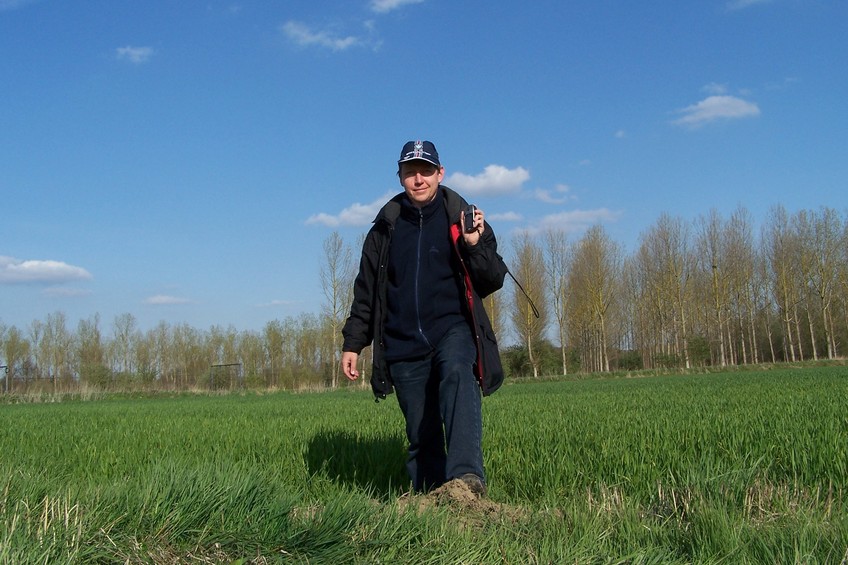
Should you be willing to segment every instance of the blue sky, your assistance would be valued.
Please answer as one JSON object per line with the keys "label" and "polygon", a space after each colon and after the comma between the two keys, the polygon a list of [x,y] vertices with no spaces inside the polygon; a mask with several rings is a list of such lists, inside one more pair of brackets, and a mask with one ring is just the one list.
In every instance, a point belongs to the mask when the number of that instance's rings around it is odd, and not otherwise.
{"label": "blue sky", "polygon": [[163,321],[206,329],[214,325],[259,331],[268,321],[320,310],[322,242],[335,230],[353,244],[387,197],[400,190],[394,165],[403,142],[413,138],[434,140],[447,171],[446,182],[485,211],[508,259],[511,237],[520,230],[559,227],[576,239],[589,226],[600,223],[629,253],[663,211],[691,222],[714,209],[727,216],[741,204],[759,224],[776,203],[789,209],[847,208],[848,148],[848,3],[843,0],[721,0],[628,2],[597,0],[541,0],[530,2],[411,0],[244,1],[0,0],[0,324],[24,328],[54,312],[65,312],[70,328],[98,313],[107,332],[116,316],[130,312],[143,330]]}

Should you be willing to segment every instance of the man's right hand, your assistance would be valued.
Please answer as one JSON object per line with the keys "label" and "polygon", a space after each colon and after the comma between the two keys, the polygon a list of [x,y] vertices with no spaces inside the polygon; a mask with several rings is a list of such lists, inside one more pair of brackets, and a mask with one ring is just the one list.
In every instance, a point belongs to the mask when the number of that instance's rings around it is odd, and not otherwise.
{"label": "man's right hand", "polygon": [[357,364],[359,355],[354,352],[347,351],[343,352],[341,360],[342,370],[346,377],[350,380],[356,380],[359,376],[359,372],[357,369]]}

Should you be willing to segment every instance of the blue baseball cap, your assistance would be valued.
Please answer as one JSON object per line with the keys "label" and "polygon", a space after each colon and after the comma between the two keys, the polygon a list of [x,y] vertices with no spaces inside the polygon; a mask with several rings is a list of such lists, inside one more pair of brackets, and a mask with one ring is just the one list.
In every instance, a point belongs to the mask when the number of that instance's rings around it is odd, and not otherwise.
{"label": "blue baseball cap", "polygon": [[398,166],[405,162],[416,160],[424,160],[440,168],[441,166],[438,153],[433,143],[429,141],[422,141],[409,141],[404,144],[398,162]]}

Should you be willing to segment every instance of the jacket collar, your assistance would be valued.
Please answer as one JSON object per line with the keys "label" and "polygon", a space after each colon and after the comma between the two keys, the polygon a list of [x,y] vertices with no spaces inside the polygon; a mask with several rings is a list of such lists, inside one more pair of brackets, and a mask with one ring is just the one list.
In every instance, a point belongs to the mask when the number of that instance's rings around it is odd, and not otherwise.
{"label": "jacket collar", "polygon": [[[450,223],[458,221],[459,213],[467,204],[464,198],[450,188],[444,185],[439,185],[439,191],[443,199],[446,212]],[[405,192],[401,192],[396,195],[384,205],[378,213],[373,222],[375,224],[381,221],[386,221],[389,225],[394,226],[401,213],[402,205],[402,201],[407,200]]]}

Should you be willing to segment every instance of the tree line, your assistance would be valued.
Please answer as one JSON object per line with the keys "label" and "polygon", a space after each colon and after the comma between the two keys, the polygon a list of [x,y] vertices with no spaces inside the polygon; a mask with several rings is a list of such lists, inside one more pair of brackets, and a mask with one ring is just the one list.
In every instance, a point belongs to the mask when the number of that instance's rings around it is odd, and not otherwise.
{"label": "tree line", "polygon": [[[690,222],[664,213],[640,235],[636,249],[629,254],[598,224],[573,241],[562,231],[517,234],[501,248],[521,289],[507,281],[505,289],[485,299],[501,348],[508,377],[665,368],[690,368],[839,358],[848,334],[848,220],[830,207],[789,213],[781,206],[774,206],[758,231],[747,209],[740,207],[726,218],[715,210]],[[347,380],[339,378],[340,332],[348,313],[363,235],[351,245],[335,232],[325,240],[319,277],[323,298],[321,311],[267,322],[260,332],[214,326],[207,330],[163,322],[143,332],[132,314],[118,315],[105,335],[99,314],[78,322],[72,330],[64,313],[56,312],[21,329],[0,324],[0,353],[5,367],[2,392],[42,390],[71,391],[81,388],[183,390],[199,388],[278,388],[293,389],[342,386]],[[370,367],[368,350],[361,355],[364,387]]]}
{"label": "tree line", "polygon": [[843,215],[829,208],[790,214],[781,206],[774,206],[758,233],[749,212],[741,206],[726,218],[714,210],[691,223],[664,213],[640,235],[637,248],[629,255],[598,226],[589,229],[579,240],[569,243],[561,233],[549,232],[541,240],[524,235],[517,239],[515,266],[533,300],[546,308],[540,319],[533,319],[518,294],[514,297],[512,321],[533,375],[543,372],[544,352],[553,333],[553,344],[561,351],[559,370],[601,371],[675,367],[686,368],[838,358],[848,333],[848,226]]}

